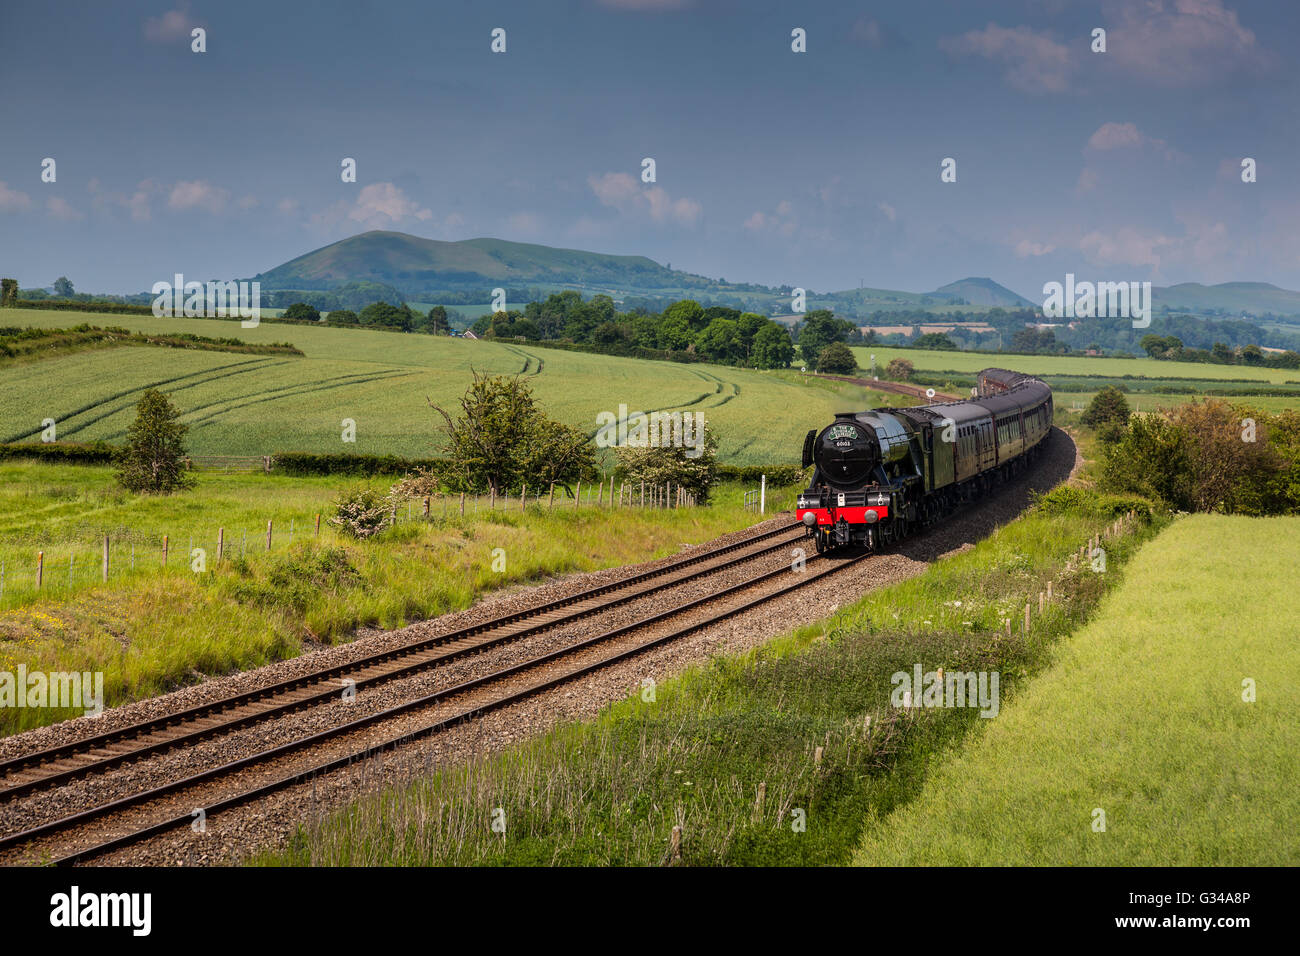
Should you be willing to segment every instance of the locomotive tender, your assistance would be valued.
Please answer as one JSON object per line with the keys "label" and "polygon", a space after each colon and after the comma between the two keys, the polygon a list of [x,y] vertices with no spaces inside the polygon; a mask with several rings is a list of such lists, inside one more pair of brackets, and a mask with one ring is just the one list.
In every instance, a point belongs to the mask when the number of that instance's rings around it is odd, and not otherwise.
{"label": "locomotive tender", "polygon": [[1041,446],[1053,423],[1052,389],[1035,377],[992,367],[979,373],[977,396],[968,401],[840,413],[826,429],[808,431],[803,447],[803,466],[816,465],[808,488],[797,497],[796,516],[815,539],[817,552],[844,546],[863,546],[877,551],[962,504],[983,497],[998,482],[1023,469]]}

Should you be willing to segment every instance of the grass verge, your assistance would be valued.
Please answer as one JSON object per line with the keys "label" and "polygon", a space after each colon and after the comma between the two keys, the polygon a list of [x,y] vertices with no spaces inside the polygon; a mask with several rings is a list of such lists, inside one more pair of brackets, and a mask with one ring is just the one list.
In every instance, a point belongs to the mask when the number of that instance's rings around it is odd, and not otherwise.
{"label": "grass verge", "polygon": [[[1295,716],[1300,706],[1300,661],[1294,650],[1300,615],[1293,598],[1292,570],[1300,563],[1300,518],[1183,517],[1138,555],[1121,587],[1105,597],[1096,617],[1064,646],[1056,661],[982,736],[941,766],[912,805],[888,818],[874,812],[854,862],[869,865],[1079,865],[1214,866],[1297,865],[1300,855],[1292,835],[1300,807],[1295,781],[1300,773],[1300,737]],[[1245,681],[1254,682],[1256,699],[1247,703]]]}

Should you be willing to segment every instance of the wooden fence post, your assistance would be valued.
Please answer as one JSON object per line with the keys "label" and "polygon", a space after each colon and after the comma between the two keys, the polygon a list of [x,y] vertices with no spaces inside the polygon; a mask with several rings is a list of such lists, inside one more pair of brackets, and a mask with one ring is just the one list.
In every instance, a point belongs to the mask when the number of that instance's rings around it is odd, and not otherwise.
{"label": "wooden fence post", "polygon": [[[320,521],[321,517],[320,513],[316,513],[315,518],[315,534],[318,538],[320,529]],[[427,499],[426,501],[426,509],[427,507]]]}
{"label": "wooden fence post", "polygon": [[460,515],[462,518],[465,514],[465,493],[461,491],[460,496]]}
{"label": "wooden fence post", "polygon": [[272,539],[273,519],[268,519],[266,538],[266,549],[269,553],[272,547]]}
{"label": "wooden fence post", "polygon": [[42,550],[38,552],[36,575],[36,586],[38,590],[42,587],[43,577],[43,572],[44,554]]}
{"label": "wooden fence post", "polygon": [[645,483],[644,481],[641,482],[640,501],[640,506],[644,509],[645,503]]}
{"label": "wooden fence post", "polygon": [[222,559],[224,550],[224,528],[219,526],[217,549],[217,562],[220,563]]}
{"label": "wooden fence post", "polygon": [[163,567],[166,568],[168,559],[169,543],[169,536],[164,534],[163,543]]}
{"label": "wooden fence post", "polygon": [[425,496],[423,499],[423,517],[426,522],[430,519],[430,496]]}
{"label": "wooden fence post", "polygon": [[548,504],[548,511],[553,511],[554,501],[554,496],[555,482],[550,482],[550,490]]}
{"label": "wooden fence post", "polygon": [[579,506],[582,487],[581,486],[581,481],[579,480],[576,485],[574,500],[575,499],[574,510],[577,510]]}
{"label": "wooden fence post", "polygon": [[597,506],[598,508],[603,507],[603,501],[604,483],[602,479],[598,486],[598,497]]}
{"label": "wooden fence post", "polygon": [[526,483],[521,485],[520,510],[522,514],[526,510]]}
{"label": "wooden fence post", "polygon": [[614,507],[614,477],[611,473],[609,485],[609,499],[610,507]]}
{"label": "wooden fence post", "polygon": [[495,499],[496,495],[495,490],[495,485],[490,486],[490,503],[489,510],[494,512],[495,508]]}

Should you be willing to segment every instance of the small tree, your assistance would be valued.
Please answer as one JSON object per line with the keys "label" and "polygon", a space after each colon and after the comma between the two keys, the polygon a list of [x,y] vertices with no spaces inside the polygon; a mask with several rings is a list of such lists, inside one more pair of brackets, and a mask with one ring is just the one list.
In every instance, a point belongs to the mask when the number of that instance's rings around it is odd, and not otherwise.
{"label": "small tree", "polygon": [[297,302],[290,305],[284,312],[284,318],[301,320],[318,321],[320,317],[320,313],[317,309],[309,304],[301,302]]}
{"label": "small tree", "polygon": [[335,513],[328,521],[350,536],[360,539],[370,538],[386,529],[391,522],[392,510],[392,499],[367,486],[362,485],[344,490],[334,502]]}
{"label": "small tree", "polygon": [[526,381],[518,377],[492,376],[475,372],[473,381],[460,401],[462,414],[456,419],[430,400],[428,404],[444,418],[448,453],[453,467],[452,480],[467,491],[485,487],[498,494],[524,483],[536,487],[553,482],[564,486],[596,475],[594,451],[588,438],[578,430],[549,420],[536,405]]}
{"label": "small tree", "polygon": [[884,378],[896,381],[906,381],[910,380],[914,372],[914,365],[910,360],[899,358],[894,358],[886,366],[884,370]]}
{"label": "small tree", "polygon": [[1105,426],[1117,426],[1121,428],[1127,424],[1130,416],[1130,407],[1124,395],[1114,386],[1107,385],[1096,394],[1081,417],[1081,423],[1101,429]]}
{"label": "small tree", "polygon": [[696,449],[662,444],[651,447],[622,447],[618,449],[619,468],[625,479],[635,486],[644,481],[648,485],[662,485],[670,482],[675,486],[683,487],[701,503],[707,502],[710,490],[717,480],[717,464],[716,459],[717,439],[706,421],[703,427],[703,439],[695,456]]}
{"label": "small tree", "polygon": [[444,335],[450,333],[450,327],[448,315],[446,308],[440,305],[434,305],[426,315],[425,330],[431,334]]}
{"label": "small tree", "polygon": [[18,296],[18,283],[16,279],[9,278],[0,279],[0,307],[12,307],[16,305]]}
{"label": "small tree", "polygon": [[137,417],[128,429],[126,445],[115,456],[118,482],[127,490],[137,493],[167,494],[194,485],[194,477],[186,472],[183,438],[189,427],[179,421],[180,411],[157,389],[148,389],[137,403]]}
{"label": "small tree", "polygon": [[858,369],[857,362],[850,348],[842,342],[832,342],[823,347],[817,357],[817,365],[818,371],[829,374],[851,374]]}
{"label": "small tree", "polygon": [[53,290],[56,296],[63,298],[70,298],[76,293],[72,282],[65,276],[60,276],[53,284]]}

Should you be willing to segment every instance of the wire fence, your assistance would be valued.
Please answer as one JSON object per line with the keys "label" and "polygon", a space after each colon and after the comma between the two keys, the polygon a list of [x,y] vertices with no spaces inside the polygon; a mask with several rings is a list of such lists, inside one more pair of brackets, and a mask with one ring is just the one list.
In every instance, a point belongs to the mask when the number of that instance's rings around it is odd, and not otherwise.
{"label": "wire fence", "polygon": [[[317,539],[332,528],[324,513],[299,513],[268,519],[264,526],[228,527],[222,525],[197,533],[187,530],[178,535],[141,533],[124,527],[96,535],[96,539],[57,543],[43,549],[0,544],[0,609],[40,598],[65,597],[86,587],[171,572],[201,572],[237,559],[246,560],[287,549],[304,538]],[[517,493],[445,494],[410,498],[391,504],[390,524],[455,520],[500,513],[532,511],[564,513],[588,509],[672,509],[697,507],[697,496],[675,483],[616,483],[612,481],[574,485],[573,490],[552,484],[541,490],[522,486]]]}

